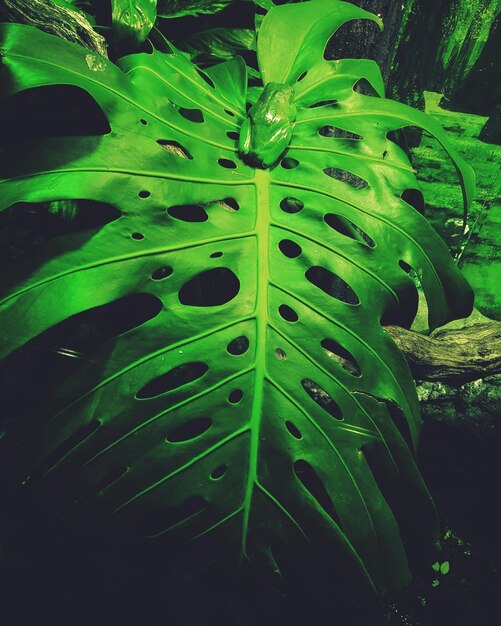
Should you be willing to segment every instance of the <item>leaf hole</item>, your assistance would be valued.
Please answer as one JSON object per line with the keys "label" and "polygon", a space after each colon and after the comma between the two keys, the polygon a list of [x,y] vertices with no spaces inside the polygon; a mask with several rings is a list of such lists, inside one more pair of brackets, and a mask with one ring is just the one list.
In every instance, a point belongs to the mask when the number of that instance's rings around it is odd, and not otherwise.
{"label": "leaf hole", "polygon": [[299,160],[289,157],[285,157],[287,158],[282,159],[280,163],[283,169],[292,169],[296,168],[299,164]]}
{"label": "leaf hole", "polygon": [[297,198],[289,196],[283,199],[280,203],[280,208],[285,212],[290,214],[294,214],[300,212],[304,207],[304,203]]}
{"label": "leaf hole", "polygon": [[298,314],[290,307],[287,305],[283,304],[281,305],[280,305],[278,310],[281,317],[286,321],[290,322],[294,322],[298,321]]}
{"label": "leaf hole", "polygon": [[167,140],[157,140],[157,143],[164,149],[168,152],[180,158],[191,160],[193,160],[193,157],[190,152],[177,141]]}
{"label": "leaf hole", "polygon": [[363,189],[368,187],[368,182],[362,178],[348,171],[337,168],[334,168],[325,168],[323,171],[326,175],[334,179],[344,183],[355,189]]}
{"label": "leaf hole", "polygon": [[139,197],[144,199],[150,197],[151,193],[149,191],[145,190],[140,190],[138,194]]}
{"label": "leaf hole", "polygon": [[242,335],[232,340],[227,346],[227,351],[232,355],[238,356],[243,354],[248,351],[249,345],[249,340],[246,336]]}
{"label": "leaf hole", "polygon": [[190,121],[196,123],[201,123],[205,122],[203,112],[199,109],[193,109],[181,107],[178,110],[181,116]]}
{"label": "leaf hole", "polygon": [[243,396],[243,391],[240,389],[236,389],[231,391],[228,397],[228,402],[232,404],[237,404],[242,400]]}
{"label": "leaf hole", "polygon": [[223,464],[222,464],[213,470],[210,476],[212,480],[217,480],[223,477],[226,473],[228,469],[227,465]]}
{"label": "leaf hole", "polygon": [[300,245],[293,241],[288,239],[284,239],[279,242],[279,249],[286,257],[291,258],[295,258],[301,255],[302,249]]}
{"label": "leaf hole", "polygon": [[334,230],[343,235],[351,238],[372,248],[376,247],[376,243],[368,234],[355,224],[341,215],[329,213],[324,216],[324,220],[327,225]]}
{"label": "leaf hole", "polygon": [[151,274],[151,278],[156,281],[162,280],[170,276],[173,272],[173,268],[169,266],[165,265],[165,266],[160,267]]}
{"label": "leaf hole", "polygon": [[135,240],[140,240],[144,239],[144,235],[143,234],[138,232],[135,232],[131,234],[131,238]]}
{"label": "leaf hole", "polygon": [[366,19],[354,19],[346,22],[337,29],[328,41],[324,54],[324,58],[330,61],[334,61],[346,59],[373,59],[376,57],[372,53],[375,46],[368,46],[367,42],[379,42],[381,35],[381,31],[374,21]]}
{"label": "leaf hole", "polygon": [[237,168],[237,164],[233,161],[229,159],[221,158],[219,159],[218,160],[218,164],[222,167],[229,169],[233,169]]}
{"label": "leaf hole", "polygon": [[324,125],[318,130],[318,134],[324,137],[344,139],[358,141],[362,140],[364,138],[360,135],[331,125]]}
{"label": "leaf hole", "polygon": [[280,348],[276,348],[274,352],[275,356],[278,360],[284,360],[288,357],[287,356],[284,350]]}
{"label": "leaf hole", "polygon": [[220,201],[220,203],[223,209],[228,211],[230,212],[234,212],[239,211],[240,207],[238,203],[234,198],[228,197]]}
{"label": "leaf hole", "polygon": [[219,251],[218,251],[211,254],[210,253],[210,258],[219,258],[223,256],[223,253]]}
{"label": "leaf hole", "polygon": [[285,420],[285,425],[290,434],[297,439],[302,439],[302,435],[300,431],[294,423],[288,420],[286,422]]}
{"label": "leaf hole", "polygon": [[185,305],[192,306],[219,306],[228,303],[236,297],[240,290],[240,282],[234,272],[227,268],[223,267],[219,267],[201,272],[184,284],[181,288],[178,295],[180,302]]}
{"label": "leaf hole", "polygon": [[367,96],[379,98],[380,96],[369,81],[365,78],[361,78],[354,84],[353,89],[354,92]]}
{"label": "leaf hole", "polygon": [[145,126],[148,125],[148,121],[142,118],[139,121],[141,124]]}
{"label": "leaf hole", "polygon": [[358,305],[360,302],[359,298],[349,284],[336,274],[325,268],[320,266],[313,266],[306,271],[305,276],[311,283],[328,295],[345,303],[352,305]]}
{"label": "leaf hole", "polygon": [[320,506],[332,519],[341,528],[340,521],[332,501],[322,481],[311,465],[303,459],[294,462],[293,466],[296,476],[309,493],[310,493]]}
{"label": "leaf hole", "polygon": [[338,106],[338,100],[334,99],[331,99],[327,100],[323,100],[315,103],[308,106],[308,108],[313,109],[311,108],[325,107],[329,106],[330,107],[334,107]]}
{"label": "leaf hole", "polygon": [[175,205],[167,209],[167,214],[178,220],[186,222],[198,223],[207,221],[209,217],[203,205],[196,204],[198,205]]}
{"label": "leaf hole", "polygon": [[101,136],[110,133],[111,129],[107,117],[92,96],[82,88],[71,85],[50,85],[30,88],[17,93],[5,99],[0,105],[0,133],[3,141],[13,141],[17,143],[24,139],[30,139],[48,137],[91,136]]}
{"label": "leaf hole", "polygon": [[60,200],[46,203],[16,203],[0,212],[0,263],[4,265],[54,238],[88,230],[101,228],[121,217],[121,212],[112,205],[88,200]]}
{"label": "leaf hole", "polygon": [[296,82],[301,82],[307,76],[308,72],[308,70],[305,70],[297,77]]}
{"label": "leaf hole", "polygon": [[211,78],[204,72],[197,68],[196,69],[196,70],[200,77],[213,89],[215,89],[215,85]]}
{"label": "leaf hole", "polygon": [[211,427],[213,423],[211,419],[207,417],[199,417],[191,420],[177,427],[170,431],[166,438],[166,441],[172,443],[183,443],[194,439],[201,436],[203,434]]}
{"label": "leaf hole", "polygon": [[314,381],[310,379],[303,379],[301,383],[305,391],[316,404],[337,420],[343,420],[341,409],[330,395]]}
{"label": "leaf hole", "polygon": [[226,134],[228,138],[233,140],[238,141],[239,139],[239,133],[234,131],[228,131]]}
{"label": "leaf hole", "polygon": [[361,371],[360,367],[352,354],[338,343],[331,339],[327,338],[321,341],[321,345],[329,358],[330,358],[348,372],[354,376],[360,377]]}
{"label": "leaf hole", "polygon": [[401,199],[408,204],[418,211],[420,214],[424,214],[425,209],[425,205],[423,193],[418,189],[406,189],[401,195]]}
{"label": "leaf hole", "polygon": [[70,454],[83,443],[95,434],[100,428],[102,424],[100,420],[95,419],[78,429],[68,438],[51,452],[36,468],[31,474],[31,480],[34,481],[42,477],[44,474]]}
{"label": "leaf hole", "polygon": [[179,388],[197,380],[206,374],[209,369],[208,365],[203,362],[190,362],[175,367],[163,374],[152,379],[137,392],[136,398],[140,400],[150,399]]}
{"label": "leaf hole", "polygon": [[227,109],[224,109],[224,111],[228,116],[235,117],[235,114],[231,111]]}

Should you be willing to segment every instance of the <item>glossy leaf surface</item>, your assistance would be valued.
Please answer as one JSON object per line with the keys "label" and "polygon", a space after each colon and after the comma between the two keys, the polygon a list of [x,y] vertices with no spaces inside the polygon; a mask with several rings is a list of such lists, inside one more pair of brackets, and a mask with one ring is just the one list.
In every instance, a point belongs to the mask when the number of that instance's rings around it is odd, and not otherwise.
{"label": "glossy leaf surface", "polygon": [[[297,111],[291,142],[282,159],[270,169],[253,169],[238,159],[237,138],[246,114],[246,68],[238,58],[201,72],[176,50],[128,55],[114,65],[74,45],[21,25],[1,25],[3,123],[21,126],[33,94],[46,98],[54,85],[75,90],[84,106],[77,119],[56,115],[50,125],[2,143],[1,209],[10,216],[58,201],[76,200],[80,213],[2,271],[2,373],[10,413],[0,442],[2,470],[11,491],[23,490],[37,503],[39,515],[109,537],[178,546],[188,542],[232,565],[250,564],[273,577],[314,576],[320,561],[339,592],[376,588],[380,593],[409,580],[409,562],[431,550],[436,533],[435,511],[414,460],[420,421],[415,389],[406,361],[380,323],[410,325],[416,313],[417,293],[408,271],[415,269],[428,299],[431,327],[469,313],[472,293],[449,256],[447,248],[421,214],[401,197],[417,183],[405,154],[385,135],[409,124],[422,126],[446,145],[445,133],[424,115],[402,105],[355,91],[363,78],[381,95],[382,81],[374,63],[362,60],[324,61],[322,49],[331,33],[347,20],[360,18],[360,9],[348,3],[314,0],[272,9],[264,19],[257,43],[263,77],[293,86]],[[472,171],[449,149],[461,174],[466,201],[472,196]],[[16,382],[20,376],[33,393],[24,395]]]}

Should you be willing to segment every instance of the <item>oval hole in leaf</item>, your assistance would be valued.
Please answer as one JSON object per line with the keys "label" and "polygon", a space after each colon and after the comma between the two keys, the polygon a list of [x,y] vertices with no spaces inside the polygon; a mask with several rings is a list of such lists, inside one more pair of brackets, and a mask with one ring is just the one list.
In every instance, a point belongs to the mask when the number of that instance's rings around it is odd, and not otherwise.
{"label": "oval hole in leaf", "polygon": [[290,307],[287,305],[283,304],[281,305],[280,305],[278,310],[280,315],[285,321],[292,322],[296,322],[298,319],[298,314]]}
{"label": "oval hole in leaf", "polygon": [[302,435],[299,429],[290,421],[285,421],[285,425],[290,434],[297,439],[302,439]]}
{"label": "oval hole in leaf", "polygon": [[222,208],[230,212],[234,212],[239,211],[240,207],[238,203],[234,198],[228,197],[220,201]]}
{"label": "oval hole in leaf", "polygon": [[233,161],[229,159],[221,158],[219,159],[218,160],[218,164],[222,167],[229,169],[235,169],[237,168],[237,164]]}
{"label": "oval hole in leaf", "polygon": [[[142,534],[147,538],[153,538],[166,533],[175,526],[177,527],[191,518],[205,510],[210,504],[202,497],[197,495],[190,497],[180,504],[172,507],[162,507],[156,511],[152,521],[151,515],[146,522],[153,521],[148,530],[144,529]],[[136,523],[134,523],[135,533],[141,532]]]}
{"label": "oval hole in leaf", "polygon": [[331,138],[338,138],[343,139],[354,140],[358,141],[363,139],[362,135],[348,131],[342,129],[331,125],[323,125],[318,131],[318,135]]}
{"label": "oval hole in leaf", "polygon": [[226,134],[228,138],[232,139],[233,140],[238,141],[239,137],[239,133],[235,131],[228,131]]}
{"label": "oval hole in leaf", "polygon": [[196,70],[200,77],[213,89],[215,89],[215,85],[211,78],[205,73],[200,70],[201,69],[196,68]]}
{"label": "oval hole in leaf", "polygon": [[276,348],[274,352],[275,357],[279,360],[284,360],[288,357],[287,356],[284,350],[280,348]]}
{"label": "oval hole in leaf", "polygon": [[200,378],[206,374],[209,368],[207,364],[203,362],[190,362],[175,367],[163,374],[152,379],[137,392],[136,398],[141,400],[154,398],[164,393],[175,390]]}
{"label": "oval hole in leaf", "polygon": [[167,209],[167,213],[172,217],[178,220],[186,222],[203,222],[207,221],[209,217],[203,205],[175,205]]}
{"label": "oval hole in leaf", "polygon": [[159,281],[157,280],[162,280],[170,276],[173,272],[173,268],[169,266],[162,266],[156,270],[151,274],[151,278],[154,280]]}
{"label": "oval hole in leaf", "polygon": [[139,121],[141,124],[145,126],[148,125],[148,121],[142,118]]}
{"label": "oval hole in leaf", "polygon": [[139,197],[144,199],[150,197],[151,194],[152,193],[146,190],[142,190],[138,192],[138,195]]}
{"label": "oval hole in leaf", "polygon": [[76,136],[101,136],[112,132],[109,123],[101,108],[90,94],[82,88],[71,85],[50,85],[26,89],[7,98],[0,104],[0,132],[3,141],[13,141],[18,142],[24,138],[30,139],[53,136],[61,137]]}
{"label": "oval hole in leaf", "polygon": [[367,42],[374,41],[379,42],[382,33],[376,23],[371,20],[363,19],[354,19],[346,22],[340,26],[330,38],[325,49],[324,56],[326,60],[333,61],[345,59],[370,59],[375,60],[375,45],[368,46]]}
{"label": "oval hole in leaf", "polygon": [[341,409],[330,395],[324,390],[314,381],[310,379],[303,379],[301,383],[306,392],[320,407],[337,420],[343,420]]}
{"label": "oval hole in leaf", "polygon": [[291,258],[295,258],[302,254],[302,249],[300,245],[295,242],[288,239],[284,239],[279,242],[279,249],[286,257]]}
{"label": "oval hole in leaf", "polygon": [[237,356],[244,354],[248,350],[249,346],[249,341],[246,336],[242,335],[232,340],[227,346],[227,351],[231,354]]}
{"label": "oval hole in leaf", "polygon": [[204,271],[187,281],[181,288],[178,295],[180,302],[185,305],[192,306],[219,306],[227,303],[236,297],[240,290],[240,282],[234,272],[229,269],[224,267],[220,267]]}
{"label": "oval hole in leaf", "polygon": [[46,203],[17,203],[0,212],[0,239],[3,243],[0,247],[0,263],[7,263],[52,239],[57,237],[102,227],[120,218],[122,213],[112,205],[88,200],[60,200]]}
{"label": "oval hole in leaf", "polygon": [[360,376],[361,372],[360,367],[352,354],[338,343],[331,339],[327,338],[321,341],[321,345],[322,347],[330,358],[341,366],[341,367],[354,376]]}
{"label": "oval hole in leaf", "polygon": [[424,214],[425,205],[424,201],[424,197],[421,191],[417,189],[406,189],[401,195],[402,200],[411,206],[419,212],[419,213]]}
{"label": "oval hole in leaf", "polygon": [[358,226],[341,215],[329,213],[324,216],[324,221],[329,227],[343,235],[351,238],[372,248],[376,246],[374,240]]}
{"label": "oval hole in leaf", "polygon": [[337,168],[331,168],[326,168],[322,171],[328,176],[346,184],[355,189],[363,189],[368,187],[368,182],[362,178],[348,171]]}
{"label": "oval hole in leaf", "polygon": [[304,203],[297,198],[290,196],[283,199],[280,203],[280,207],[284,212],[292,214],[300,212],[304,207]]}
{"label": "oval hole in leaf", "polygon": [[70,454],[84,442],[96,433],[102,425],[100,420],[92,420],[92,421],[76,430],[73,434],[50,453],[36,468],[30,475],[32,481],[38,480],[48,471]]}
{"label": "oval hole in leaf", "polygon": [[228,397],[228,402],[232,404],[236,404],[240,402],[243,397],[243,391],[240,389],[236,389],[231,391]]}
{"label": "oval hole in leaf", "polygon": [[224,111],[228,116],[235,117],[235,115],[232,111],[225,109],[224,110]]}
{"label": "oval hole in leaf", "polygon": [[295,474],[299,480],[320,506],[333,520],[341,528],[340,521],[331,499],[322,481],[313,468],[309,463],[302,459],[294,462],[293,466]]}
{"label": "oval hole in leaf", "polygon": [[121,466],[108,473],[90,488],[86,493],[86,497],[100,493],[101,493],[110,487],[119,480],[127,474],[130,468],[127,464],[126,466]]}
{"label": "oval hole in leaf", "polygon": [[328,295],[350,305],[357,305],[360,301],[358,297],[349,284],[336,274],[325,268],[318,266],[312,266],[305,272],[305,278]]}
{"label": "oval hole in leaf", "polygon": [[308,70],[305,70],[300,74],[296,80],[296,82],[300,82],[305,78],[308,73]]}
{"label": "oval hole in leaf", "polygon": [[338,105],[338,100],[334,99],[330,99],[328,100],[323,100],[310,105],[307,107],[310,108],[327,107],[327,106],[334,107]]}
{"label": "oval hole in leaf", "polygon": [[144,235],[143,234],[138,232],[135,232],[131,234],[131,238],[135,240],[142,240],[144,239]]}
{"label": "oval hole in leaf", "polygon": [[165,440],[172,443],[181,443],[192,440],[200,436],[204,433],[211,427],[213,423],[211,419],[207,417],[199,417],[201,418],[196,418],[189,421],[184,424],[178,426],[169,432]]}
{"label": "oval hole in leaf", "polygon": [[181,116],[190,121],[196,123],[201,123],[205,122],[203,112],[199,109],[192,109],[181,107],[178,110]]}
{"label": "oval hole in leaf", "polygon": [[220,465],[212,471],[211,476],[210,474],[212,480],[217,480],[223,477],[226,473],[228,469],[228,468],[225,464],[221,464],[223,465]]}
{"label": "oval hole in leaf", "polygon": [[219,258],[223,256],[223,253],[219,251],[218,251],[211,254],[210,253],[210,258]]}
{"label": "oval hole in leaf", "polygon": [[375,97],[379,98],[380,96],[368,80],[364,78],[360,78],[354,85],[352,90],[356,92],[366,96]]}
{"label": "oval hole in leaf", "polygon": [[191,160],[193,160],[193,157],[189,151],[183,146],[179,142],[171,140],[157,140],[157,143],[164,149],[168,152],[180,158]]}
{"label": "oval hole in leaf", "polygon": [[292,169],[296,168],[299,164],[299,160],[289,157],[285,157],[287,158],[282,159],[280,163],[283,169]]}

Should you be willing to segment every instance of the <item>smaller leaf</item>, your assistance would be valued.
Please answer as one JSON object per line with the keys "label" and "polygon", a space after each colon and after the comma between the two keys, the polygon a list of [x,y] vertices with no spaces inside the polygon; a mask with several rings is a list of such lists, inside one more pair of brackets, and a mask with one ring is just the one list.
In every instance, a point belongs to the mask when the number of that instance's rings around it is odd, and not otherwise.
{"label": "smaller leaf", "polygon": [[437,560],[432,566],[433,570],[437,572],[440,570],[440,564]]}
{"label": "smaller leaf", "polygon": [[442,575],[446,575],[449,571],[450,569],[450,565],[448,561],[444,561],[440,566],[440,571]]}
{"label": "smaller leaf", "polygon": [[156,10],[157,0],[142,0],[133,2],[130,0],[112,0],[112,23],[114,38],[120,43],[135,48],[145,41],[156,20]]}

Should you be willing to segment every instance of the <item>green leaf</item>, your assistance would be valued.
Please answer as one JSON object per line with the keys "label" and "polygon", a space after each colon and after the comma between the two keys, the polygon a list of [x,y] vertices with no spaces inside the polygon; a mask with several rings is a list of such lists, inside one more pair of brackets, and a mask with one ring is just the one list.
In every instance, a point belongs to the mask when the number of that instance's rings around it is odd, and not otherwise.
{"label": "green leaf", "polygon": [[187,16],[194,16],[202,14],[211,14],[219,12],[233,2],[233,0],[160,0],[158,3],[158,16],[164,18],[175,18]]}
{"label": "green leaf", "polygon": [[374,21],[382,28],[382,22],[378,17],[350,3],[328,0],[313,0],[308,2],[304,2],[276,7],[267,13],[261,25],[258,46],[259,63],[264,82],[292,83],[304,72],[308,70],[322,59],[328,39],[341,26],[347,21],[357,19],[368,19]]}
{"label": "green leaf", "polygon": [[213,64],[221,61],[228,60],[245,51],[255,50],[256,38],[254,31],[249,29],[237,28],[217,28],[204,31],[185,37],[178,43],[178,47],[184,51],[188,52],[193,62],[199,64]]}
{"label": "green leaf", "polygon": [[[22,25],[0,25],[3,134],[0,206],[8,224],[44,217],[44,206],[58,207],[38,231],[33,250],[2,267],[2,375],[10,396],[0,462],[10,490],[34,501],[30,518],[57,525],[59,518],[79,529],[126,542],[141,540],[163,557],[171,548],[197,550],[223,565],[254,567],[274,581],[304,576],[346,595],[399,587],[410,579],[410,562],[430,557],[437,535],[436,513],[413,457],[420,424],[415,388],[405,358],[382,328],[382,322],[410,326],[417,310],[417,292],[409,268],[421,279],[434,325],[469,314],[472,294],[437,234],[412,204],[417,181],[403,151],[385,135],[412,122],[431,130],[446,144],[444,133],[424,116],[401,105],[353,90],[363,77],[380,87],[373,65],[357,60],[325,62],[317,39],[331,35],[326,23],[338,7],[337,25],[352,15],[345,3],[317,0],[271,10],[258,40],[262,73],[295,86],[297,112],[291,142],[282,160],[269,169],[253,169],[239,159],[236,140],[246,116],[245,67],[239,58],[202,72],[177,50],[129,55],[115,65],[65,41]],[[471,194],[471,171],[451,149],[463,177],[466,196]],[[285,74],[279,69],[294,47],[298,59]],[[80,208],[73,220],[69,209],[72,199]],[[55,93],[54,110],[43,101]],[[78,107],[68,106],[77,93]]]}
{"label": "green leaf", "polygon": [[112,19],[113,33],[116,40],[124,43],[133,47],[137,47],[145,41],[155,22],[156,18],[156,14],[157,0],[111,0]]}

